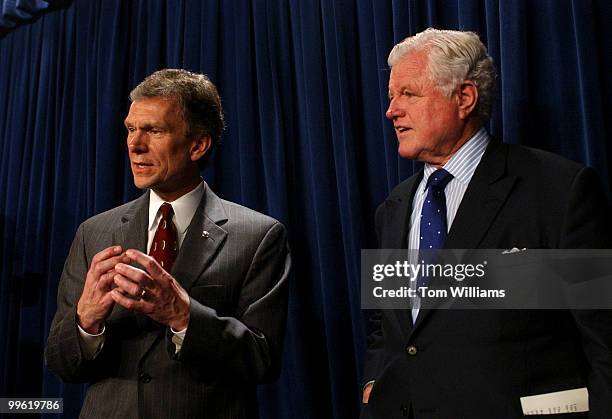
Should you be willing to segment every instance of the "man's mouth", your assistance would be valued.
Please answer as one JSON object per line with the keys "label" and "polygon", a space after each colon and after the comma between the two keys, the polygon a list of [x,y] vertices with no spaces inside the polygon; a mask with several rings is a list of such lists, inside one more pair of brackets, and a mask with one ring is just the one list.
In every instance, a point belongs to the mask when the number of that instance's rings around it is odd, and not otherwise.
{"label": "man's mouth", "polygon": [[143,169],[144,168],[148,167],[153,166],[151,163],[139,162],[134,162],[132,163],[135,167]]}
{"label": "man's mouth", "polygon": [[395,127],[395,128],[398,133],[402,133],[409,130],[411,128],[403,127]]}

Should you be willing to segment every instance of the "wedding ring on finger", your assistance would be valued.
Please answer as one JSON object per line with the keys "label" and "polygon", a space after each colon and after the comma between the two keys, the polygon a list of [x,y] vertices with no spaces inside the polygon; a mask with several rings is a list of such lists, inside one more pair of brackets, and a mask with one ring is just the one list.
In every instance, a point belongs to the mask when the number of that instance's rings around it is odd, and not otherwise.
{"label": "wedding ring on finger", "polygon": [[141,300],[144,299],[147,293],[145,288],[143,287],[139,297],[140,297]]}

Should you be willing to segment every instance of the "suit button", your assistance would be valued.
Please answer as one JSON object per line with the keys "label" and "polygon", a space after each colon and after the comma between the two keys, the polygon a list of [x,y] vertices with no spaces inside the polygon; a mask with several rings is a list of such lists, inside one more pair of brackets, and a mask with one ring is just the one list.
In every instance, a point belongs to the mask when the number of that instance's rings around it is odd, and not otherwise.
{"label": "suit button", "polygon": [[413,356],[417,354],[417,350],[416,346],[412,345],[411,345],[406,348],[406,349],[409,355]]}
{"label": "suit button", "polygon": [[149,374],[145,373],[140,373],[139,376],[139,380],[143,383],[147,383],[151,381],[151,377]]}

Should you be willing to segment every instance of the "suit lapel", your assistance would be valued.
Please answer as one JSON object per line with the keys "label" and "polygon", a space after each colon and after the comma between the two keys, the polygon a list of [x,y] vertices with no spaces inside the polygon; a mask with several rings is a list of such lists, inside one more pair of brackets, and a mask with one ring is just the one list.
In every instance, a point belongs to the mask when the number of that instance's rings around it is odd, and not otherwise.
{"label": "suit lapel", "polygon": [[381,230],[380,244],[386,248],[393,249],[407,249],[410,218],[412,211],[412,205],[415,193],[423,175],[422,169],[405,181],[407,182],[396,190],[393,193],[385,202],[385,224]]}
{"label": "suit lapel", "polygon": [[[506,176],[507,144],[492,140],[488,147],[469,184],[452,224],[450,232],[444,247],[448,249],[476,249],[481,243],[497,214],[504,204],[516,181],[516,177]],[[412,329],[410,337],[435,310],[429,309],[421,309],[418,314],[417,320]]]}
{"label": "suit lapel", "polygon": [[[146,192],[130,205],[120,219],[120,226],[113,234],[113,243],[121,245],[124,251],[128,249],[137,249],[147,254],[148,222],[149,198],[150,192]],[[113,315],[135,323],[134,326],[140,330],[147,330],[151,328],[152,321],[146,315],[136,312],[131,312],[116,304],[113,310]],[[155,339],[156,335],[149,333],[142,347],[143,349],[142,354],[152,344]]]}
{"label": "suit lapel", "polygon": [[[384,220],[385,224],[381,229],[381,234],[380,241],[381,247],[392,249],[407,249],[408,245],[408,234],[413,201],[418,186],[423,176],[423,169],[413,175],[385,201],[385,216]],[[411,310],[400,309],[402,310],[391,310],[392,314],[396,317],[397,323],[405,337],[406,337],[412,326]]]}
{"label": "suit lapel", "polygon": [[205,183],[205,193],[187,230],[187,234],[182,244],[171,273],[188,292],[193,284],[200,276],[205,267],[209,263],[225,240],[228,233],[221,226],[228,218],[221,200],[211,190]]}
{"label": "suit lapel", "polygon": [[125,250],[130,248],[140,250],[146,253],[148,218],[149,196],[149,191],[137,199],[132,204],[122,216],[120,222],[120,228],[114,232],[113,238],[113,242],[121,246]]}
{"label": "suit lapel", "polygon": [[507,145],[496,141],[492,141],[486,151],[481,162],[477,168],[462,200],[454,220],[445,245],[446,249],[474,249],[478,247],[488,230],[495,217],[504,204],[516,181],[516,177],[505,175],[506,169]]}

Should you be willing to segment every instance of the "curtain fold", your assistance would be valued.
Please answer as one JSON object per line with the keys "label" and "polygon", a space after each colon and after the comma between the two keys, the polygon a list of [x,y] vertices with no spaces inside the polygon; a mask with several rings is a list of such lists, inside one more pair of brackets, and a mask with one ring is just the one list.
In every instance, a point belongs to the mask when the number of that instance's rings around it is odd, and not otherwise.
{"label": "curtain fold", "polygon": [[85,386],[62,384],[43,368],[42,351],[55,306],[59,275],[76,229],[81,221],[141,194],[133,185],[126,153],[124,120],[129,106],[128,92],[147,75],[160,68],[179,67],[208,74],[220,90],[228,128],[203,175],[219,195],[276,217],[287,226],[294,259],[287,334],[280,380],[259,388],[261,418],[354,418],[358,416],[366,332],[360,305],[360,249],[375,246],[373,219],[375,209],[394,186],[418,169],[420,164],[400,159],[392,126],[385,118],[388,76],[386,58],[393,44],[429,26],[474,30],[482,36],[498,68],[498,98],[489,130],[505,141],[546,149],[595,167],[608,188],[610,184],[612,103],[610,3],[603,0],[539,0],[535,1],[459,0],[251,0],[80,0],[57,2],[6,0],[0,2],[0,109],[0,337],[0,396],[63,397],[66,418],[77,416]]}

